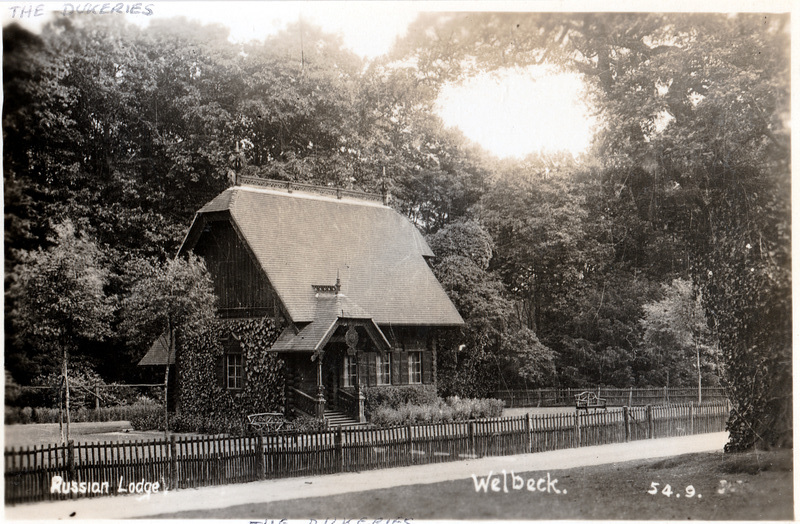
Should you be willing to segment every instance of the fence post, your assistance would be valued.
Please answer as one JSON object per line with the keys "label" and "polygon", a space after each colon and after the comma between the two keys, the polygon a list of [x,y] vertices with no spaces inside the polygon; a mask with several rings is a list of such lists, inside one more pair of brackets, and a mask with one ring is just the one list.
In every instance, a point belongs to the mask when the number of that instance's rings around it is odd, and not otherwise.
{"label": "fence post", "polygon": [[69,440],[67,444],[67,467],[70,480],[77,481],[75,460],[74,455],[74,440]]}
{"label": "fence post", "polygon": [[689,434],[692,435],[694,434],[694,403],[690,400],[689,407],[689,414],[690,426],[690,430]]}
{"label": "fence post", "polygon": [[470,453],[473,457],[477,457],[475,435],[475,422],[471,419],[468,424],[468,433],[470,445]]}
{"label": "fence post", "polygon": [[343,450],[343,429],[340,425],[335,436],[335,455],[338,466],[340,472],[345,472],[345,464]]}
{"label": "fence post", "polygon": [[526,413],[525,418],[525,422],[524,426],[525,430],[525,442],[527,453],[530,453],[532,448],[531,427],[531,420],[530,413]]}
{"label": "fence post", "polygon": [[410,458],[410,463],[413,464],[415,460],[414,461],[413,447],[413,443],[411,431],[411,427],[408,423],[405,427],[406,433],[406,438],[409,456]]}
{"label": "fence post", "polygon": [[630,387],[629,393],[628,406],[631,407],[632,405],[632,399],[633,391],[633,387]]}
{"label": "fence post", "polygon": [[575,414],[575,431],[576,447],[580,447],[581,446],[581,442],[580,419],[580,415],[578,411],[576,411]]}
{"label": "fence post", "polygon": [[263,437],[260,432],[257,436],[257,448],[258,470],[258,478],[262,479],[266,478],[266,451],[264,448]]}
{"label": "fence post", "polygon": [[176,490],[178,487],[178,475],[177,448],[176,435],[172,434],[170,437],[170,465],[171,489]]}
{"label": "fence post", "polygon": [[625,438],[625,442],[630,442],[630,429],[629,406],[623,406],[623,416],[624,422]]}
{"label": "fence post", "polygon": [[653,431],[652,407],[649,403],[646,407],[647,432],[647,438],[651,439],[654,438]]}

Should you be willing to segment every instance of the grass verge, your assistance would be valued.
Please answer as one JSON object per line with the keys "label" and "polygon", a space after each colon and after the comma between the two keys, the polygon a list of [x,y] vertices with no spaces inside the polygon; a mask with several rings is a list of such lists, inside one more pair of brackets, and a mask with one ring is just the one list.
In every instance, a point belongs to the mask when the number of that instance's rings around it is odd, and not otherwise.
{"label": "grass verge", "polygon": [[[570,519],[671,520],[793,520],[793,486],[791,449],[776,451],[729,455],[720,452],[691,454],[663,459],[652,459],[562,470],[515,472],[525,483],[525,488],[515,491],[510,473],[505,480],[508,493],[503,491],[503,476],[495,485],[500,491],[492,491],[490,483],[477,490],[475,479],[469,478],[433,484],[405,486],[343,495],[236,506],[222,509],[164,514],[149,518],[213,518],[258,520],[315,518],[319,524],[335,518],[338,524],[345,518],[353,518],[352,524],[363,518],[368,522],[375,520],[474,520],[493,519],[536,520]],[[527,491],[528,480],[533,478],[533,486],[546,487],[548,473],[551,491]],[[489,471],[475,471],[476,479],[485,478]],[[386,474],[403,474],[395,469]]]}

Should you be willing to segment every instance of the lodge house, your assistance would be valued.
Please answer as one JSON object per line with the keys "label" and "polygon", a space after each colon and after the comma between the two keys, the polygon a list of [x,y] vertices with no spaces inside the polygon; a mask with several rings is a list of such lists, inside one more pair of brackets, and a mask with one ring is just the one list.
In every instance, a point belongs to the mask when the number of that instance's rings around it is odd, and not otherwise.
{"label": "lodge house", "polygon": [[[240,177],[234,184],[198,211],[178,254],[192,252],[204,258],[218,296],[218,315],[223,319],[273,318],[281,333],[266,351],[278,354],[284,363],[285,412],[365,422],[364,395],[366,388],[385,388],[413,384],[436,384],[437,331],[462,325],[463,321],[427,264],[433,253],[420,233],[410,221],[387,205],[386,196],[339,189]],[[245,354],[234,339],[227,341],[220,366],[222,388],[234,391],[243,387]],[[141,363],[165,363],[165,358],[154,358],[154,347]]]}

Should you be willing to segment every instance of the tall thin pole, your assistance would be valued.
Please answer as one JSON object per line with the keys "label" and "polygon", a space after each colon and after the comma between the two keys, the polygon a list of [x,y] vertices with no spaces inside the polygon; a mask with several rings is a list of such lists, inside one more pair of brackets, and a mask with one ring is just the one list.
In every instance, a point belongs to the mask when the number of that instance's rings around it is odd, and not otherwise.
{"label": "tall thin pole", "polygon": [[69,440],[70,416],[70,395],[68,375],[68,366],[67,362],[68,354],[66,343],[63,347],[63,368],[65,391],[65,412],[66,428],[65,426],[66,433],[64,439],[65,444]]}

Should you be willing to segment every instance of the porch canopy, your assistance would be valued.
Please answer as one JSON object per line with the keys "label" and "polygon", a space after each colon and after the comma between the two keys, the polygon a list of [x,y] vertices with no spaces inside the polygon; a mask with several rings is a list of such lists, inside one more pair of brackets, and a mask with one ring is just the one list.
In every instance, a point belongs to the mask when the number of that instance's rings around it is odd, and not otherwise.
{"label": "porch canopy", "polygon": [[346,296],[337,292],[319,291],[316,298],[316,304],[313,321],[299,328],[287,327],[268,351],[274,353],[312,353],[312,361],[323,353],[326,345],[339,327],[344,326],[363,327],[373,343],[381,351],[391,350],[391,345],[381,330],[368,313],[356,305]]}

